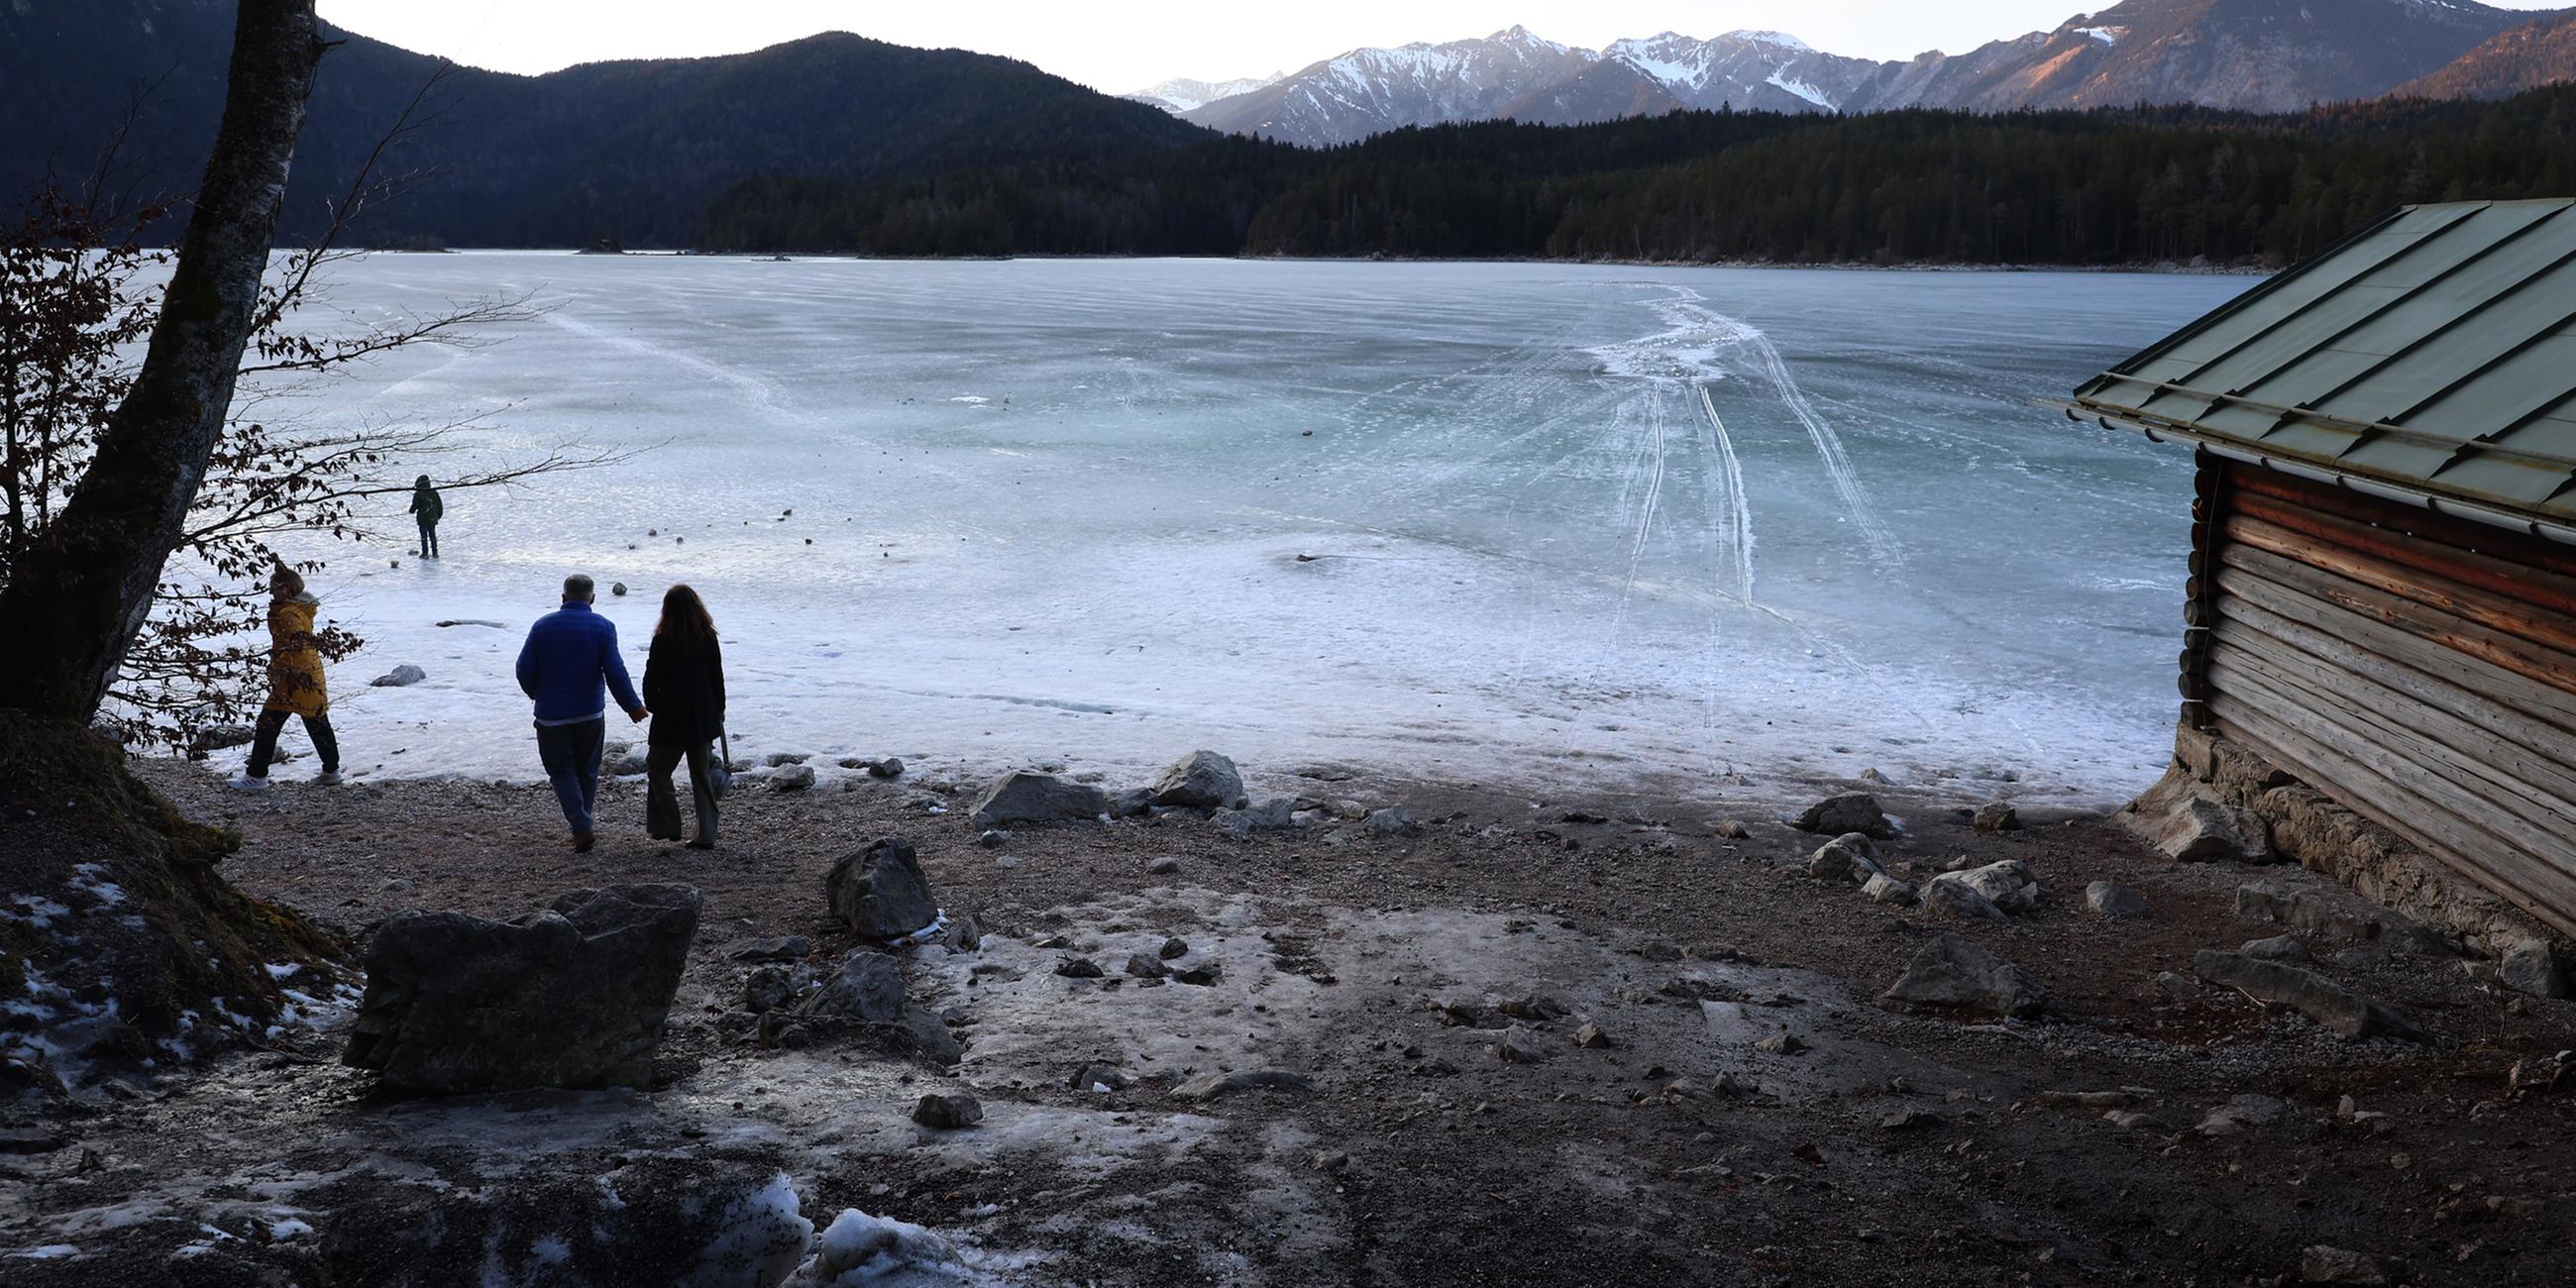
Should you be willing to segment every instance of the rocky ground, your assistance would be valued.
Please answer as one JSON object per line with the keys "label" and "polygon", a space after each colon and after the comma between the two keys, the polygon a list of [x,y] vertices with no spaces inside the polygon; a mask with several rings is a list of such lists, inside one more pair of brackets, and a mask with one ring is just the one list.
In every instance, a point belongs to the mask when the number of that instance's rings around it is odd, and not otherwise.
{"label": "rocky ground", "polygon": [[[1314,797],[1307,826],[1239,835],[1190,814],[979,835],[960,792],[920,768],[888,781],[830,765],[801,792],[747,782],[713,854],[643,840],[639,785],[609,786],[600,848],[573,855],[542,789],[421,781],[229,796],[197,769],[166,763],[145,772],[189,812],[241,828],[229,879],[353,936],[408,907],[516,916],[578,886],[689,882],[705,909],[650,1087],[404,1099],[336,1062],[346,1017],[201,1070],[137,1079],[0,1135],[0,1277],[14,1283],[761,1282],[749,1266],[846,1208],[927,1227],[954,1255],[909,1255],[937,1239],[852,1218],[833,1232],[885,1284],[2569,1283],[2576,1081],[2550,1085],[2576,1008],[2503,989],[2488,966],[2296,869],[2170,862],[2108,823],[2030,808],[2019,831],[1974,830],[1954,788],[1871,787],[1904,831],[1858,855],[1906,884],[2011,859],[1997,911],[1876,900],[1851,874],[1808,874],[1823,837],[1792,830],[1754,793],[1612,801],[1256,772],[1257,785]],[[833,861],[893,833],[908,837],[959,935],[908,951],[910,992],[963,1042],[953,1068],[745,1006],[756,941],[803,935],[775,974],[829,973],[852,945],[823,897]],[[2288,935],[2260,950],[2376,1000],[2440,1039],[2343,1038],[2302,1014],[2196,981],[2195,953]],[[2034,1019],[1896,1006],[1881,995],[1947,934],[1992,951],[2046,989]],[[924,1094],[972,1096],[982,1120],[952,1129],[913,1121]],[[2133,889],[2146,913],[2106,917],[2087,903],[2094,881]],[[1413,828],[1330,817],[1403,804]]]}

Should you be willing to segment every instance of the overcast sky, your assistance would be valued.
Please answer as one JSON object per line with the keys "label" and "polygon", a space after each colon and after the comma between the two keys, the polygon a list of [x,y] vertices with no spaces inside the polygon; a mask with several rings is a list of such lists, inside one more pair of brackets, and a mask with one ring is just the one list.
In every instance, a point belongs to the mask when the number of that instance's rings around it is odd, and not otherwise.
{"label": "overcast sky", "polygon": [[[1699,37],[1745,28],[1783,30],[1831,53],[1898,60],[1934,47],[1954,51],[2062,23],[2087,0],[1308,0],[1255,5],[1199,0],[706,0],[320,0],[321,16],[348,29],[410,49],[504,71],[540,72],[590,60],[736,53],[828,30],[844,30],[905,45],[964,48],[1015,57],[1108,92],[1126,92],[1175,76],[1220,79],[1292,70],[1354,47],[1479,37],[1518,22],[1555,41],[1597,47],[1612,40],[1673,30]],[[2567,0],[2489,0],[2506,7],[2538,10]]]}

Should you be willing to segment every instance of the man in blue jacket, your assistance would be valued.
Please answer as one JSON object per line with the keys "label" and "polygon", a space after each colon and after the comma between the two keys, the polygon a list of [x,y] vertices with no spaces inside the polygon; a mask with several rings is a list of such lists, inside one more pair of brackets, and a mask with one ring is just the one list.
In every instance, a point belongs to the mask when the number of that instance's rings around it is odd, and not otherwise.
{"label": "man in blue jacket", "polygon": [[562,608],[535,621],[516,664],[518,683],[532,700],[540,756],[572,832],[576,852],[588,852],[596,843],[591,809],[602,759],[607,691],[611,690],[632,721],[641,722],[650,714],[635,692],[619,652],[615,624],[592,610],[596,589],[591,578],[577,574],[564,581]]}

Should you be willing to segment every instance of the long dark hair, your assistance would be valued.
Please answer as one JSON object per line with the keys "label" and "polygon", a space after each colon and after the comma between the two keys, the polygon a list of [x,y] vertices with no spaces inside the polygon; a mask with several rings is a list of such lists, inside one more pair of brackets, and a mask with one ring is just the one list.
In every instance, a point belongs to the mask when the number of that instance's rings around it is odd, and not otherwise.
{"label": "long dark hair", "polygon": [[716,647],[717,633],[711,617],[697,593],[686,584],[674,584],[666,593],[654,635],[657,640],[666,639],[682,653],[694,655],[711,651]]}

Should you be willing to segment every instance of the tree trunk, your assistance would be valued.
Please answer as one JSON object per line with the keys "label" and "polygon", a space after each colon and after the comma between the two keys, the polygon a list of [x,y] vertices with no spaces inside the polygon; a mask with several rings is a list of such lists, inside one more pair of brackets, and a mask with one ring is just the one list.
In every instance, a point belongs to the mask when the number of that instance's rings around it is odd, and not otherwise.
{"label": "tree trunk", "polygon": [[226,419],[254,315],[292,156],[323,47],[312,0],[239,0],[225,110],[144,361],[129,392],[110,419],[71,503],[16,565],[0,600],[0,706],[81,721],[93,715],[152,606],[163,564],[176,546]]}

